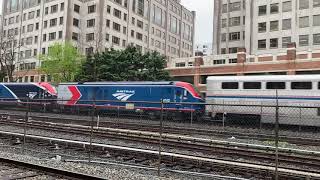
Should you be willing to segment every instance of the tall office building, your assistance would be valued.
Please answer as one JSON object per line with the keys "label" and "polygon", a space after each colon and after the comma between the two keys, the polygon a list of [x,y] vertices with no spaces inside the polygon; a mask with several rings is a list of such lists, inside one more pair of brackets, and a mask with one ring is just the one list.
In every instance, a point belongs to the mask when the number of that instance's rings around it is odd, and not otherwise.
{"label": "tall office building", "polygon": [[180,4],[180,0],[3,0],[3,33],[5,41],[12,41],[14,45],[19,47],[16,68],[16,77],[22,82],[32,82],[50,80],[46,76],[41,74],[35,70],[41,63],[35,58],[40,54],[46,54],[50,45],[57,42],[71,41],[80,50],[84,53],[91,53],[97,51],[103,51],[111,48],[118,49],[122,49],[129,45],[133,45],[139,48],[143,52],[156,50],[170,59],[176,57],[188,57],[193,55],[193,50],[195,13],[188,10]]}
{"label": "tall office building", "polygon": [[287,44],[292,42],[296,42],[297,51],[311,51],[315,49],[320,49],[320,0],[234,0],[214,0],[214,24],[213,47],[214,54],[221,54],[236,53],[238,47],[245,47],[248,54],[256,55],[263,54],[280,54],[286,52]]}

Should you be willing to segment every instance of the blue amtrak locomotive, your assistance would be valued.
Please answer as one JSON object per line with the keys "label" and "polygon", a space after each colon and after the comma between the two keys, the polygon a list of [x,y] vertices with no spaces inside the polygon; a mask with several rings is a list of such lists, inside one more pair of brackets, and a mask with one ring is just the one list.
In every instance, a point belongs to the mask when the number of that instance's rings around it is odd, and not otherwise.
{"label": "blue amtrak locomotive", "polygon": [[[195,115],[200,113],[202,114],[205,110],[205,105],[199,104],[204,102],[199,94],[191,84],[184,82],[95,82],[89,83],[63,83],[58,85],[58,99],[60,99],[59,104],[63,104],[65,106],[92,106],[92,100],[96,100],[96,108],[105,109],[119,108],[124,110],[129,108],[149,113],[159,112],[161,109],[161,105],[159,102],[163,101],[165,104],[163,109],[170,114],[174,115],[194,112]],[[186,102],[196,104],[194,105],[182,104]],[[146,103],[148,102],[156,102],[154,103]]]}
{"label": "blue amtrak locomotive", "polygon": [[41,82],[39,83],[0,83],[0,101],[15,101],[20,102],[36,100],[44,99],[47,100],[51,99],[55,99],[57,98],[57,94],[56,89],[50,84],[45,82]]}

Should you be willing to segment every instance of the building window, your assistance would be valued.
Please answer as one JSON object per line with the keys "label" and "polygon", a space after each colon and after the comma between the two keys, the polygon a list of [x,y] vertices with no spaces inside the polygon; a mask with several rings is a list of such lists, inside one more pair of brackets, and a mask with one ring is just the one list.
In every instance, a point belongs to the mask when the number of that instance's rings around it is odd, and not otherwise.
{"label": "building window", "polygon": [[279,21],[270,21],[270,31],[278,31],[279,29]]}
{"label": "building window", "polygon": [[222,33],[224,34],[221,34],[221,40],[222,42],[226,42],[226,33]]}
{"label": "building window", "polygon": [[313,45],[320,45],[320,33],[316,34],[313,34]]}
{"label": "building window", "polygon": [[58,10],[58,5],[55,5],[51,6],[51,13],[56,13]]}
{"label": "building window", "polygon": [[124,25],[123,28],[123,34],[127,34],[127,29]]}
{"label": "building window", "polygon": [[222,19],[221,24],[222,28],[223,28],[227,27],[227,19]]}
{"label": "building window", "polygon": [[62,39],[63,34],[62,31],[59,31],[58,34],[58,38],[61,39]]}
{"label": "building window", "polygon": [[117,23],[113,22],[113,29],[119,32],[121,31],[121,25]]}
{"label": "building window", "polygon": [[75,18],[73,18],[73,26],[79,27],[79,20]]}
{"label": "building window", "polygon": [[138,12],[137,13],[142,16],[144,15],[144,0],[138,0]]}
{"label": "building window", "polygon": [[313,7],[320,7],[320,0],[313,0]]}
{"label": "building window", "polygon": [[56,19],[51,19],[50,22],[50,27],[56,26],[57,24],[57,19],[55,18]]}
{"label": "building window", "polygon": [[54,33],[49,33],[49,41],[55,40],[56,38],[56,32],[52,32]]}
{"label": "building window", "polygon": [[279,12],[279,4],[277,3],[273,4],[271,4],[270,7],[270,14],[275,14]]}
{"label": "building window", "polygon": [[121,11],[117,9],[114,8],[113,13],[114,16],[120,19],[121,19]]}
{"label": "building window", "polygon": [[237,58],[233,58],[228,60],[229,64],[233,64],[237,63]]}
{"label": "building window", "polygon": [[291,37],[282,37],[282,46],[283,48],[287,48],[289,43],[291,43]]}
{"label": "building window", "polygon": [[143,22],[139,20],[137,20],[137,27],[141,28],[142,30],[143,28]]}
{"label": "building window", "polygon": [[259,33],[263,33],[266,32],[266,22],[261,22],[263,23],[258,23],[258,31]]}
{"label": "building window", "polygon": [[303,16],[305,17],[300,17],[299,20],[299,27],[302,28],[309,27],[309,17],[307,16]]}
{"label": "building window", "polygon": [[112,43],[118,45],[119,47],[120,43],[120,38],[116,37],[117,36],[112,36]]}
{"label": "building window", "polygon": [[266,40],[264,39],[262,40],[258,40],[258,49],[266,49]]}
{"label": "building window", "polygon": [[80,13],[80,6],[76,4],[74,6],[74,12]]}
{"label": "building window", "polygon": [[47,6],[45,9],[45,15],[47,15],[49,11],[49,8]]}
{"label": "building window", "polygon": [[94,33],[88,33],[90,34],[86,34],[86,41],[89,42],[94,40]]}
{"label": "building window", "polygon": [[111,6],[107,5],[107,13],[109,13],[110,15],[111,11]]}
{"label": "building window", "polygon": [[61,3],[60,6],[60,11],[64,11],[64,3]]}
{"label": "building window", "polygon": [[215,65],[220,64],[225,64],[225,59],[220,59],[218,60],[213,60],[213,64]]}
{"label": "building window", "polygon": [[228,5],[227,4],[223,4],[222,7],[222,13],[227,13],[228,9]]}
{"label": "building window", "polygon": [[60,25],[64,24],[63,23],[63,17],[60,17],[59,20]]}
{"label": "building window", "polygon": [[237,49],[239,48],[235,47],[231,47],[230,49],[229,47],[229,51],[230,55],[232,53],[237,53]]}
{"label": "building window", "polygon": [[287,30],[291,29],[291,19],[283,19],[282,22],[282,30]]}
{"label": "building window", "polygon": [[231,17],[233,18],[229,18],[229,25],[230,27],[235,26],[239,26],[240,24],[240,17]]}
{"label": "building window", "polygon": [[143,39],[143,35],[142,34],[137,32],[136,35],[136,37],[137,39],[142,41]]}
{"label": "building window", "polygon": [[240,11],[241,9],[241,2],[233,2],[235,3],[230,3],[229,6],[229,11],[231,12],[236,11]]}
{"label": "building window", "polygon": [[110,36],[107,32],[106,34],[106,41],[109,42],[110,38]]}
{"label": "building window", "polygon": [[304,9],[308,9],[309,7],[309,0],[299,0],[299,8],[300,10]]}
{"label": "building window", "polygon": [[114,0],[114,2],[119,3],[117,4],[122,5],[122,0]]}
{"label": "building window", "polygon": [[85,49],[85,53],[86,55],[90,55],[93,54],[94,49],[92,48],[94,47],[90,47]]}
{"label": "building window", "polygon": [[[31,12],[29,12],[28,15],[28,19],[33,19],[35,14],[35,12],[33,11]],[[12,17],[13,22],[14,20],[14,18]]]}
{"label": "building window", "polygon": [[221,48],[221,54],[226,54],[227,52],[226,53],[226,48]]}
{"label": "building window", "polygon": [[271,39],[270,40],[270,48],[278,48],[278,38],[273,38]]}
{"label": "building window", "polygon": [[33,30],[34,25],[33,24],[29,24],[27,27],[27,32],[32,32]]}
{"label": "building window", "polygon": [[91,20],[87,20],[87,27],[89,28],[90,27],[94,27],[95,25],[95,19],[89,19]]}
{"label": "building window", "polygon": [[72,34],[72,40],[78,41],[79,34],[74,32]]}
{"label": "building window", "polygon": [[108,18],[106,21],[106,27],[110,27],[110,20]]}
{"label": "building window", "polygon": [[299,46],[309,46],[309,35],[299,35]]}
{"label": "building window", "polygon": [[96,5],[90,5],[92,6],[88,6],[88,14],[93,13],[96,11]]}
{"label": "building window", "polygon": [[285,12],[290,12],[292,9],[292,2],[290,1],[285,1],[287,2],[283,2],[282,5],[282,11]]}
{"label": "building window", "polygon": [[314,15],[313,18],[313,26],[320,26],[320,15]]}
{"label": "building window", "polygon": [[235,41],[240,40],[240,32],[231,32],[229,35],[229,40],[231,41]]}
{"label": "building window", "polygon": [[267,11],[267,6],[265,5],[261,6],[259,6],[258,9],[258,14],[259,16],[266,15]]}

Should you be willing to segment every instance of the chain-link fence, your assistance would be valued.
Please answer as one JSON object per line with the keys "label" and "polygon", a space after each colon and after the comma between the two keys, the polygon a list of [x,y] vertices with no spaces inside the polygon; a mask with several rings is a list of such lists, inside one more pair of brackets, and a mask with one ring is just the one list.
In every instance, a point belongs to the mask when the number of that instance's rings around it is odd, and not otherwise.
{"label": "chain-link fence", "polygon": [[[295,151],[305,151],[320,152],[320,135],[319,131],[320,121],[320,106],[315,105],[310,106],[294,104],[286,105],[275,102],[246,102],[242,105],[238,102],[224,101],[217,103],[171,103],[167,102],[121,101],[94,100],[78,101],[58,99],[54,100],[38,100],[22,99],[18,101],[13,99],[0,99],[0,112],[2,116],[2,122],[9,119],[12,124],[3,124],[2,131],[14,130],[23,134],[22,149],[25,150],[26,136],[33,135],[89,142],[89,146],[85,150],[88,160],[102,159],[106,160],[105,156],[97,155],[97,150],[93,148],[91,144],[108,144],[133,148],[147,149],[159,152],[158,163],[152,163],[158,166],[160,173],[163,152],[180,153],[191,155],[199,155],[201,149],[201,156],[212,158],[212,153],[222,153],[227,150],[217,151],[217,147],[225,146],[227,147],[245,145],[248,149],[264,148],[273,153],[276,168],[281,162],[277,156],[279,148],[284,148]],[[211,142],[214,140],[216,146],[208,147],[204,150],[196,143]],[[192,145],[198,148],[199,152],[192,151]],[[54,153],[63,156],[64,151]],[[12,127],[19,124],[19,130]],[[21,122],[13,125],[14,120]]]}

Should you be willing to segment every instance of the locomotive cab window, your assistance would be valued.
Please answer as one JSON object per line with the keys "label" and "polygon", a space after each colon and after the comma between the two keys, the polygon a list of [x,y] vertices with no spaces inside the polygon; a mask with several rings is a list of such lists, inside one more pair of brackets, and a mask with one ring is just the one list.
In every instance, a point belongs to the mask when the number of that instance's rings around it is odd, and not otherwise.
{"label": "locomotive cab window", "polygon": [[243,84],[243,88],[246,89],[261,89],[261,82],[244,82]]}
{"label": "locomotive cab window", "polygon": [[306,90],[311,90],[312,88],[312,82],[292,82],[291,85],[291,89]]}
{"label": "locomotive cab window", "polygon": [[266,89],[286,89],[286,85],[285,82],[267,82],[266,85]]}
{"label": "locomotive cab window", "polygon": [[181,90],[177,90],[176,92],[176,96],[178,96],[178,97],[182,95],[182,94]]}
{"label": "locomotive cab window", "polygon": [[222,89],[238,89],[239,87],[239,83],[237,82],[223,82],[222,85]]}

